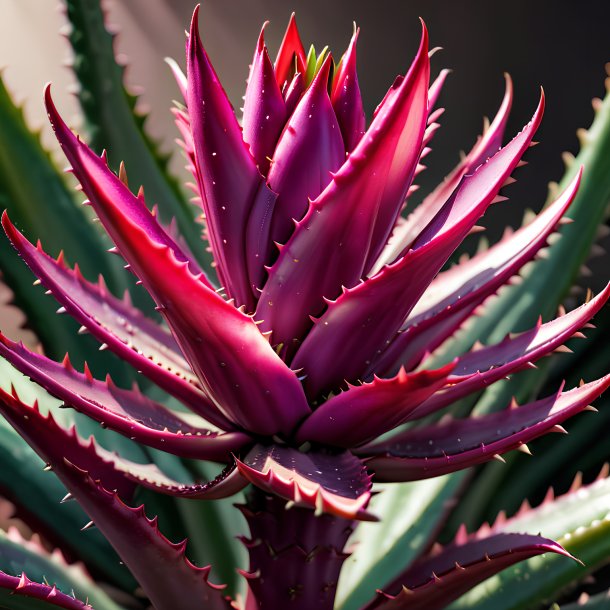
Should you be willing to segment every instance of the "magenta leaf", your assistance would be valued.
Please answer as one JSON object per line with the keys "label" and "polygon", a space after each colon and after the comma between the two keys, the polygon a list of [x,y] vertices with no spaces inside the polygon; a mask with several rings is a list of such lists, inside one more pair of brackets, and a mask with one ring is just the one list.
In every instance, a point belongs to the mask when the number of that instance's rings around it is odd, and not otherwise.
{"label": "magenta leaf", "polygon": [[532,119],[512,141],[471,175],[463,179],[459,187],[437,215],[429,223],[403,257],[353,288],[347,289],[334,301],[330,303],[325,313],[317,320],[295,357],[293,366],[302,370],[306,374],[305,387],[311,397],[338,386],[344,378],[351,381],[361,377],[377,354],[388,345],[440,269],[489,206],[526,151],[541,121],[544,105],[543,95]]}
{"label": "magenta leaf", "polygon": [[383,379],[375,378],[372,382],[357,386],[353,386],[331,398],[320,406],[306,419],[297,432],[297,442],[308,441],[347,448],[357,446],[369,441],[403,423],[420,404],[442,387],[453,369],[453,363],[440,369],[407,374],[403,369],[393,379]]}
{"label": "magenta leaf", "polygon": [[242,125],[244,142],[249,145],[251,153],[257,164],[261,174],[267,174],[269,162],[287,117],[286,106],[275,77],[275,73],[264,40],[264,32],[265,24],[261,30],[251,67],[244,102],[243,120]]}
{"label": "magenta leaf", "polygon": [[[513,100],[513,88],[512,81],[509,75],[505,73],[506,87],[505,94],[500,107],[491,124],[477,140],[474,146],[447,177],[439,184],[437,188],[422,201],[409,216],[404,224],[394,232],[390,243],[385,249],[380,258],[380,263],[387,264],[395,260],[413,241],[426,225],[429,219],[438,212],[458,186],[463,177],[474,172],[483,163],[500,149]],[[442,78],[431,92],[431,96],[437,96],[446,76],[441,73]]]}
{"label": "magenta leaf", "polygon": [[514,408],[510,408],[477,418],[454,420],[447,423],[417,428],[401,433],[394,438],[373,443],[357,451],[362,457],[373,456],[366,464],[374,473],[377,481],[408,481],[428,478],[452,472],[493,459],[501,454],[514,449],[550,431],[557,425],[584,409],[610,386],[610,375],[595,381],[566,392],[560,392],[549,397]]}
{"label": "magenta leaf", "polygon": [[[255,304],[255,296],[248,267],[257,264],[262,274],[264,260],[253,261],[248,260],[245,241],[249,216],[257,198],[272,200],[274,195],[268,190],[252,156],[243,140],[241,130],[229,101],[201,43],[198,25],[199,6],[195,8],[192,20],[187,52],[188,108],[194,151],[197,179],[207,225],[208,238],[214,255],[220,280],[230,297],[234,298],[238,305],[245,305],[248,311],[253,311]],[[255,284],[261,279],[256,272]]]}
{"label": "magenta leaf", "polygon": [[107,347],[170,394],[174,395],[211,423],[224,429],[231,429],[232,425],[205,396],[199,387],[199,383],[171,334],[144,316],[127,302],[113,297],[103,283],[95,284],[88,282],[82,275],[76,265],[73,271],[61,261],[57,261],[45,253],[40,245],[34,247],[12,224],[5,212],[2,217],[2,224],[10,240],[33,272],[53,294],[66,311]]}
{"label": "magenta leaf", "polygon": [[67,610],[94,610],[90,604],[77,599],[70,595],[63,593],[56,588],[56,586],[45,583],[40,583],[30,580],[24,572],[19,576],[15,576],[0,572],[0,589],[4,591],[0,595],[0,604],[5,598],[5,592],[9,591],[11,596],[15,596],[15,603],[19,604],[19,598],[21,597],[36,601],[43,602],[39,605],[31,606],[32,610],[39,608],[41,610],[55,608],[61,608]]}
{"label": "magenta leaf", "polygon": [[74,135],[60,116],[52,99],[49,84],[45,91],[45,106],[53,129],[64,154],[72,166],[72,170],[90,201],[101,221],[123,256],[127,259],[134,245],[128,238],[128,227],[137,225],[148,237],[155,244],[169,248],[180,262],[188,265],[192,272],[198,274],[201,282],[211,287],[209,280],[198,267],[196,262],[187,256],[161,226],[152,212],[147,208],[143,198],[135,196],[123,182],[109,169],[104,155],[100,158]]}
{"label": "magenta leaf", "polygon": [[16,430],[52,469],[63,463],[65,459],[90,473],[93,478],[100,481],[105,488],[116,491],[121,497],[128,500],[132,498],[136,485],[151,489],[159,493],[188,498],[213,499],[231,496],[248,484],[239,473],[233,463],[210,482],[183,483],[173,479],[165,474],[154,464],[140,464],[124,458],[99,446],[93,436],[86,440],[80,437],[74,425],[67,430],[58,423],[51,412],[45,415],[40,410],[36,402],[31,406],[23,402],[14,390],[9,394],[0,389],[0,411]]}
{"label": "magenta leaf", "polygon": [[[95,192],[99,199],[100,217],[131,266],[154,298],[207,396],[228,419],[255,433],[267,435],[290,431],[299,420],[309,412],[302,388],[295,374],[286,367],[260,332],[252,319],[225,300],[210,287],[201,274],[192,272],[192,266],[171,246],[152,237],[147,226],[123,214],[105,191]],[[69,158],[76,158],[83,148],[56,113],[51,116],[57,132],[61,132],[64,149]],[[114,177],[108,169],[99,172]],[[99,159],[93,155],[91,163]],[[104,214],[107,208],[113,214]],[[85,150],[82,154],[89,158]]]}
{"label": "magenta leaf", "polygon": [[590,301],[567,314],[544,324],[539,320],[537,326],[512,338],[508,337],[500,343],[472,351],[458,358],[453,373],[449,378],[450,386],[442,390],[423,403],[414,413],[414,417],[419,418],[434,412],[471,393],[482,389],[514,372],[530,367],[532,363],[561,346],[601,310],[610,297],[610,283],[601,294]]}
{"label": "magenta leaf", "polygon": [[342,58],[338,71],[334,77],[331,98],[332,104],[337,117],[345,145],[345,150],[349,153],[354,149],[364,134],[366,125],[363,104],[359,86],[356,68],[356,46],[360,29],[356,29],[349,44],[348,48]]}
{"label": "magenta leaf", "polygon": [[230,610],[230,601],[223,593],[224,587],[208,582],[210,567],[196,567],[185,557],[186,542],[172,543],[159,531],[156,518],[149,520],[144,511],[144,506],[131,507],[123,503],[116,493],[107,490],[86,472],[66,460],[60,467],[56,468],[56,473],[131,571],[156,610],[174,610],[178,599],[182,610],[199,610],[203,607],[210,610]]}
{"label": "magenta leaf", "polygon": [[22,401],[13,387],[10,394],[0,388],[0,410],[5,418],[47,464],[52,468],[63,463],[64,457],[90,471],[93,477],[102,481],[107,488],[116,490],[124,497],[130,500],[136,487],[135,483],[129,480],[109,462],[101,458],[97,451],[97,445],[92,436],[89,441],[85,441],[78,436],[75,426],[67,430],[61,426],[51,412],[43,415],[36,400],[31,406]]}
{"label": "magenta leaf", "polygon": [[340,292],[342,285],[354,286],[366,271],[367,258],[384,243],[399,213],[416,167],[426,122],[429,63],[427,52],[427,32],[424,27],[419,51],[407,76],[396,91],[394,101],[374,119],[367,132],[323,192],[310,205],[305,217],[298,223],[292,236],[281,250],[278,259],[271,269],[257,308],[257,318],[263,322],[264,330],[273,330],[273,343],[291,346],[311,327],[310,315],[319,315],[324,307],[324,297],[335,298]]}
{"label": "magenta leaf", "polygon": [[278,196],[275,207],[271,227],[271,240],[284,245],[294,229],[294,220],[300,220],[307,210],[309,199],[316,199],[331,180],[331,172],[335,172],[345,160],[345,150],[338,122],[328,94],[328,83],[332,58],[329,54],[309,87],[301,98],[278,141],[268,175],[268,185]]}
{"label": "magenta leaf", "polygon": [[417,365],[427,351],[432,351],[454,332],[466,317],[489,296],[499,289],[545,246],[549,237],[557,228],[576,195],[582,173],[581,169],[559,198],[539,214],[532,222],[513,233],[508,234],[494,246],[439,274],[432,282],[403,325],[400,333],[372,366],[371,370],[390,371],[402,365],[408,370]]}
{"label": "magenta leaf", "polygon": [[365,606],[363,610],[440,610],[482,581],[520,561],[549,552],[573,558],[568,552],[552,540],[527,534],[496,534],[487,538],[471,540],[462,544],[452,544],[433,554],[420,560],[411,566],[385,589],[396,592],[392,594],[380,592],[375,600]]}
{"label": "magenta leaf", "polygon": [[371,480],[362,461],[347,451],[338,453],[321,449],[312,449],[305,452],[283,445],[267,445],[257,444],[246,456],[243,460],[237,460],[237,467],[244,477],[258,487],[270,493],[280,496],[296,506],[312,508],[321,513],[327,513],[346,518],[369,520],[375,518],[365,510],[370,498]]}
{"label": "magenta leaf", "polygon": [[63,363],[58,363],[29,350],[21,344],[15,343],[0,333],[0,355],[5,358],[22,373],[30,377],[50,393],[82,413],[118,432],[139,442],[180,456],[223,461],[230,461],[230,453],[248,443],[248,436],[240,432],[218,433],[190,424],[168,409],[148,398],[138,391],[118,388],[108,377],[105,383],[94,379],[86,367],[84,374],[75,370],[66,356]]}

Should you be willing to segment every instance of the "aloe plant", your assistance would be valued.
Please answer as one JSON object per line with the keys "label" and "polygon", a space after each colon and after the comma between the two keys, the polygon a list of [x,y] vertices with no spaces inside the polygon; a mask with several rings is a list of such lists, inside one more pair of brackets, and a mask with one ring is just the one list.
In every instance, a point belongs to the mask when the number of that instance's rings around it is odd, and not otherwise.
{"label": "aloe plant", "polygon": [[[124,260],[126,273],[110,264],[116,283],[94,282],[62,253],[51,255],[27,233],[44,229],[29,221],[28,210],[12,224],[14,188],[1,221],[10,242],[60,308],[115,357],[113,365],[130,380],[136,370],[147,383],[129,388],[83,363],[57,358],[63,334],[44,333],[47,316],[29,317],[50,358],[0,333],[0,354],[4,359],[0,412],[57,477],[40,498],[63,491],[63,501],[48,511],[16,477],[0,477],[0,492],[15,504],[17,516],[41,535],[29,541],[12,529],[0,538],[0,604],[16,608],[153,608],[333,609],[535,608],[559,599],[565,590],[609,561],[606,471],[596,482],[494,522],[452,532],[448,513],[464,492],[464,507],[476,502],[464,472],[514,450],[530,453],[527,443],[550,432],[564,432],[563,421],[585,410],[610,384],[605,363],[593,362],[590,380],[568,390],[560,380],[545,398],[532,396],[545,370],[523,383],[518,404],[500,389],[491,409],[488,393],[508,376],[525,371],[581,333],[609,299],[610,285],[578,306],[549,320],[587,255],[610,195],[608,164],[610,97],[603,103],[583,150],[586,167],[576,164],[557,195],[538,215],[495,245],[451,266],[452,257],[489,207],[502,200],[541,123],[545,102],[543,93],[530,121],[503,146],[514,91],[510,77],[497,115],[451,174],[408,215],[402,215],[444,111],[437,106],[447,70],[430,83],[428,33],[423,21],[420,46],[409,69],[395,80],[367,126],[356,71],[357,30],[338,64],[327,49],[306,54],[293,16],[273,64],[261,31],[252,62],[240,124],[201,42],[196,7],[187,40],[185,73],[171,63],[183,101],[173,109],[197,195],[191,210],[155,152],[124,88],[99,5],[87,0],[67,1],[80,93],[94,148],[69,129],[46,88],[44,101],[54,132],[93,213],[114,243],[112,251]],[[0,103],[17,127],[12,136],[59,186],[50,211],[90,226],[2,91]],[[0,436],[0,457],[14,470],[29,474],[34,455],[5,425]],[[112,291],[130,285],[129,271],[155,302],[154,312],[144,300]],[[205,265],[206,242],[196,240],[195,205],[205,218],[205,236],[214,259],[214,272]],[[522,323],[535,313],[529,328],[503,338],[479,330]],[[93,229],[86,260],[97,262],[103,240]],[[24,288],[18,294],[34,313],[39,296]],[[144,188],[133,192],[127,175],[132,163]],[[83,244],[72,233],[68,258],[78,257]],[[25,287],[21,271],[5,276],[10,285]],[[0,156],[0,172],[25,170]],[[495,295],[523,272],[523,285]],[[112,432],[91,435],[91,420]],[[506,477],[517,499],[518,477]],[[579,248],[565,247],[572,230]],[[525,293],[538,297],[524,307]],[[526,579],[516,595],[505,594]],[[113,92],[102,104],[100,90]]]}

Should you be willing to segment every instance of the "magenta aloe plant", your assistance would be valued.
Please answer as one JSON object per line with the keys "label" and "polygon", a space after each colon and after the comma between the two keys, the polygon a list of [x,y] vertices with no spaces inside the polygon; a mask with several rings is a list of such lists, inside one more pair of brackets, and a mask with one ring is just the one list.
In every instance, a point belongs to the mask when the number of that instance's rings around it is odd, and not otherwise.
{"label": "magenta aloe plant", "polygon": [[[87,440],[14,392],[0,392],[0,411],[52,469],[114,548],[157,610],[243,607],[249,609],[332,609],[349,536],[358,522],[378,519],[369,506],[373,482],[404,482],[437,477],[497,458],[548,432],[562,431],[561,422],[588,407],[610,384],[610,375],[538,400],[478,417],[438,419],[442,410],[550,354],[584,328],[610,297],[610,286],[570,312],[497,343],[476,347],[440,367],[431,363],[434,353],[479,311],[480,306],[538,255],[564,220],[582,180],[580,170],[558,197],[529,223],[488,249],[448,269],[446,263],[513,177],[541,124],[545,101],[543,93],[530,121],[503,147],[513,93],[511,81],[496,117],[454,171],[408,216],[401,216],[443,112],[436,106],[447,72],[430,82],[428,34],[424,24],[417,56],[404,76],[398,77],[366,126],[356,71],[357,31],[338,65],[330,53],[306,55],[293,18],[273,64],[261,33],[251,66],[241,126],[201,43],[196,8],[187,41],[186,76],[172,65],[185,102],[174,110],[216,266],[207,273],[178,231],[161,223],[143,193],[132,194],[124,169],[118,175],[66,126],[46,89],[45,102],[54,131],[88,201],[129,269],[150,294],[165,324],[161,325],[83,274],[29,242],[4,214],[2,224],[13,246],[61,307],[101,343],[189,410],[169,407],[141,392],[96,379],[86,364],[82,373],[66,358],[59,363],[1,335],[0,355],[64,404],[144,446],[187,459],[215,462],[223,468],[213,480],[185,482],[171,477],[155,464],[129,460]],[[541,536],[506,531],[496,526],[472,536],[462,533],[443,550],[426,551],[362,605],[366,610],[441,609],[486,578],[521,560],[548,552],[569,555],[559,544]],[[143,509],[130,506],[137,488],[193,500],[214,500],[234,495],[251,484],[248,500],[241,508],[250,528],[246,597],[232,602],[222,587],[208,580],[210,568],[197,568],[185,558],[186,543],[171,544]],[[65,609],[86,606],[48,586],[6,575],[0,586]]]}

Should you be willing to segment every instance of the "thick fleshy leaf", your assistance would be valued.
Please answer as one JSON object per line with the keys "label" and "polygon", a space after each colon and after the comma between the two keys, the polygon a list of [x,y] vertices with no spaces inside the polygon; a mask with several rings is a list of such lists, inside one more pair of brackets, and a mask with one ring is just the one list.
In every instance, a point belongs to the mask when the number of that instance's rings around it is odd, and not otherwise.
{"label": "thick fleshy leaf", "polygon": [[[167,321],[186,358],[197,376],[206,394],[227,418],[256,433],[263,434],[287,433],[309,411],[302,388],[295,374],[286,367],[260,332],[251,318],[238,310],[213,290],[200,272],[194,273],[193,267],[168,240],[157,224],[150,228],[150,215],[142,202],[133,197],[129,214],[110,197],[110,191],[87,181],[85,190],[91,189],[91,199],[102,221],[134,271],[140,278],[157,303],[159,309]],[[97,158],[78,142],[59,117],[48,100],[52,121],[68,156],[87,168],[95,171],[121,194],[126,188]]]}
{"label": "thick fleshy leaf", "polygon": [[348,542],[348,547],[352,552],[343,567],[338,587],[336,606],[337,610],[360,610],[370,599],[373,592],[390,582],[416,560],[424,549],[430,548],[454,506],[465,478],[463,473],[414,482],[376,485],[377,494],[372,498],[369,510],[379,516],[379,523],[359,523],[353,535]]}
{"label": "thick fleshy leaf", "polygon": [[216,499],[231,496],[243,488],[247,483],[239,474],[234,465],[229,466],[216,478],[207,482],[180,482],[162,472],[156,465],[138,463],[124,458],[99,446],[93,436],[86,440],[80,437],[74,425],[67,429],[55,420],[51,412],[45,415],[41,411],[37,402],[30,406],[21,399],[15,390],[9,394],[0,389],[0,410],[15,429],[52,469],[67,460],[88,472],[106,488],[115,490],[125,499],[131,499],[137,485],[151,489],[157,492],[180,497],[206,499]]}
{"label": "thick fleshy leaf", "polygon": [[467,315],[503,285],[543,248],[552,232],[557,228],[576,195],[581,175],[580,171],[560,197],[542,212],[529,224],[503,238],[498,244],[439,274],[432,282],[403,325],[400,333],[369,370],[384,371],[403,366],[408,370],[418,364],[424,354],[433,350],[455,331]]}
{"label": "thick fleshy leaf", "polygon": [[452,363],[440,369],[409,374],[402,370],[393,379],[383,379],[375,378],[372,382],[357,386],[353,386],[331,398],[315,410],[300,427],[297,433],[297,442],[312,442],[348,448],[367,442],[405,422],[417,407],[445,384],[449,375],[454,368]]}
{"label": "thick fleshy leaf", "polygon": [[365,606],[365,610],[439,610],[477,584],[519,561],[549,552],[571,557],[560,545],[549,539],[526,534],[497,534],[488,538],[475,539],[460,545],[451,545],[444,548],[438,553],[419,561],[406,571],[389,589],[396,591],[403,587],[402,591],[395,594],[380,593],[377,599]]}
{"label": "thick fleshy leaf", "polygon": [[53,129],[65,155],[72,166],[72,170],[79,181],[99,217],[123,256],[127,257],[132,246],[116,225],[121,223],[125,226],[131,223],[137,224],[156,244],[171,248],[177,259],[188,264],[193,272],[201,273],[201,281],[211,287],[210,282],[200,270],[195,262],[182,252],[178,245],[165,231],[141,198],[133,195],[127,186],[109,169],[104,156],[100,158],[74,135],[60,116],[52,100],[49,85],[45,91],[45,104]]}
{"label": "thick fleshy leaf", "polygon": [[505,73],[506,87],[505,94],[500,107],[492,122],[479,138],[471,150],[438,187],[423,200],[400,227],[396,229],[390,242],[383,251],[378,262],[378,267],[392,262],[408,247],[427,224],[430,218],[437,214],[440,209],[458,186],[463,177],[471,173],[500,149],[512,104],[513,94],[513,88],[512,81],[509,75]]}
{"label": "thick fleshy leaf", "polygon": [[610,283],[597,297],[567,314],[545,324],[540,321],[536,327],[512,338],[508,337],[500,343],[472,351],[457,359],[453,372],[448,381],[455,384],[439,392],[421,405],[413,414],[413,418],[420,418],[436,411],[469,394],[483,389],[512,373],[530,367],[532,363],[561,346],[601,310],[610,297]]}
{"label": "thick fleshy leaf", "polygon": [[6,607],[12,610],[51,610],[55,608],[62,608],[66,610],[93,610],[92,606],[87,602],[79,600],[72,596],[59,591],[55,586],[30,580],[25,573],[15,577],[0,571],[0,605],[11,604]]}
{"label": "thick fleshy leaf", "polygon": [[261,31],[254,55],[245,96],[242,126],[244,140],[248,145],[261,173],[266,174],[269,167],[269,162],[287,118],[285,103],[275,77],[273,66],[270,60],[264,40],[264,28],[266,23]]}
{"label": "thick fleshy leaf", "polygon": [[333,57],[328,55],[323,65],[302,97],[284,129],[276,147],[268,176],[269,187],[278,194],[271,226],[271,240],[284,245],[294,229],[294,220],[300,220],[308,209],[308,200],[317,198],[331,180],[331,172],[335,172],[345,160],[345,150],[340,128],[328,94],[328,80]]}
{"label": "thick fleshy leaf", "polygon": [[547,607],[551,600],[560,598],[564,592],[572,591],[590,575],[607,563],[610,552],[610,517],[608,510],[610,495],[610,481],[606,471],[601,473],[602,479],[589,486],[582,487],[579,474],[566,495],[554,498],[551,489],[542,504],[534,508],[525,503],[516,516],[506,519],[506,515],[499,515],[497,520],[491,527],[490,533],[541,530],[543,535],[555,538],[566,550],[583,563],[570,562],[553,556],[528,560],[524,565],[511,568],[467,592],[449,607],[453,610],[526,610],[538,607]]}
{"label": "thick fleshy leaf", "polygon": [[66,311],[106,346],[166,391],[181,400],[211,423],[225,429],[230,429],[232,425],[205,396],[198,386],[198,381],[170,333],[145,317],[127,302],[113,297],[103,283],[93,284],[84,279],[77,266],[71,271],[61,260],[57,261],[44,253],[41,246],[35,247],[13,226],[5,212],[2,218],[2,224],[10,240],[31,269],[56,298]]}
{"label": "thick fleshy leaf", "polygon": [[116,493],[106,490],[87,473],[65,460],[62,465],[56,468],[56,473],[88,514],[96,526],[105,536],[131,571],[154,606],[158,610],[173,610],[176,606],[176,601],[180,599],[180,607],[186,610],[200,610],[202,606],[211,610],[228,610],[230,603],[223,593],[223,587],[208,582],[209,567],[200,568],[193,565],[185,556],[186,540],[176,544],[172,543],[159,531],[156,519],[149,519],[144,512],[144,506],[133,508],[123,503]]}
{"label": "thick fleshy leaf", "polygon": [[[52,473],[43,468],[45,464],[4,417],[0,416],[0,462],[4,465],[0,470],[0,495],[10,501],[19,513],[34,520],[36,530],[49,542],[65,551],[72,557],[78,556],[103,580],[121,588],[134,589],[134,580],[124,567],[118,564],[115,552],[99,533],[92,532],[92,536],[84,537],[79,533],[86,516],[76,502],[59,502],[66,494],[66,489]],[[70,412],[60,408],[60,403],[40,387],[24,377],[5,360],[0,357],[0,387],[11,397],[14,390],[29,406],[37,402],[42,413],[53,412],[54,419],[65,427],[70,427],[72,418]],[[130,453],[130,457],[138,459],[138,454],[134,455]]]}
{"label": "thick fleshy leaf", "polygon": [[359,453],[374,456],[366,465],[375,472],[376,480],[387,481],[400,481],[417,480],[451,472],[493,459],[498,455],[514,449],[548,432],[568,418],[583,410],[610,385],[610,375],[567,392],[559,392],[555,395],[515,408],[511,408],[477,418],[468,418],[434,426],[419,428],[403,433],[397,443],[380,441],[362,449]]}
{"label": "thick fleshy leaf", "polygon": [[279,86],[283,89],[285,81],[290,81],[295,71],[299,73],[304,74],[306,70],[307,58],[305,52],[298,30],[294,13],[292,13],[274,65],[275,69],[276,79]]}
{"label": "thick fleshy leaf", "polygon": [[88,371],[80,373],[74,369],[67,358],[60,364],[33,352],[0,334],[0,354],[24,374],[30,377],[49,392],[70,406],[116,431],[152,447],[186,457],[226,461],[230,459],[230,453],[248,442],[248,437],[239,431],[221,434],[190,424],[171,411],[138,392],[118,388],[108,377],[105,383],[94,379]]}
{"label": "thick fleshy leaf", "polygon": [[[199,7],[195,8],[192,20],[187,52],[188,104],[189,118],[194,147],[198,184],[206,220],[208,236],[214,255],[220,280],[229,295],[251,312],[254,308],[255,298],[248,270],[248,264],[255,264],[248,260],[245,239],[251,210],[273,199],[274,195],[266,187],[254,160],[242,138],[242,132],[229,101],[201,43],[198,26]],[[258,267],[262,273],[264,261],[258,260]]]}
{"label": "thick fleshy leaf", "polygon": [[[0,531],[0,570],[7,575],[20,576],[25,572],[30,580],[55,587],[57,593],[70,594],[74,598],[84,600],[90,604],[97,610],[123,610],[92,579],[81,563],[69,563],[59,549],[50,550],[36,533],[26,539],[16,527],[9,525],[6,531]],[[0,607],[18,610],[25,607],[35,608],[34,599],[21,598],[15,603],[15,595],[11,598],[2,596],[8,592],[4,590],[0,595]],[[49,599],[49,603],[53,602],[53,594]],[[28,606],[28,602],[34,605]]]}
{"label": "thick fleshy leaf", "polygon": [[365,131],[365,115],[358,80],[356,68],[356,46],[360,29],[356,29],[347,50],[343,56],[337,73],[334,77],[331,99],[341,130],[346,152],[350,153],[361,139]]}
{"label": "thick fleshy leaf", "polygon": [[264,329],[273,331],[273,342],[287,345],[300,340],[311,324],[309,315],[319,315],[324,307],[324,297],[335,298],[340,292],[342,285],[354,286],[366,271],[367,258],[384,243],[401,208],[418,161],[426,121],[429,62],[427,52],[427,32],[424,26],[419,52],[407,76],[397,88],[393,103],[375,117],[367,132],[330,183],[315,201],[311,202],[305,217],[298,223],[290,239],[281,250],[278,259],[271,269],[257,309],[257,318],[263,321]]}
{"label": "thick fleshy leaf", "polygon": [[343,294],[329,304],[327,311],[318,319],[294,359],[294,366],[302,369],[307,376],[305,386],[310,395],[315,396],[340,384],[343,379],[356,380],[368,369],[373,358],[387,346],[440,269],[492,202],[528,147],[541,121],[545,96],[541,96],[539,105],[532,119],[514,139],[470,176],[465,177],[450,199],[414,242],[408,252],[396,262],[383,268],[379,273],[353,288],[344,290]]}
{"label": "thick fleshy leaf", "polygon": [[202,264],[209,264],[210,260],[201,241],[201,227],[194,220],[196,210],[184,196],[178,180],[170,173],[168,166],[170,156],[159,150],[157,142],[148,135],[146,127],[147,116],[143,113],[138,97],[130,92],[125,82],[126,67],[114,44],[115,36],[112,25],[106,22],[108,15],[103,4],[81,0],[67,0],[64,4],[71,27],[67,36],[74,54],[71,66],[79,86],[76,92],[85,120],[85,126],[92,149],[99,153],[107,149],[111,167],[118,172],[121,161],[126,163],[130,173],[130,178],[136,186],[142,185],[151,201],[159,206],[161,218],[167,223],[175,219],[182,235]]}
{"label": "thick fleshy leaf", "polygon": [[268,446],[257,444],[246,456],[243,460],[237,460],[237,466],[240,471],[250,482],[264,490],[284,498],[295,505],[314,509],[321,513],[328,513],[345,518],[369,520],[375,518],[365,510],[370,498],[371,480],[362,461],[346,451],[338,453],[320,449],[303,452],[284,445],[272,445]]}

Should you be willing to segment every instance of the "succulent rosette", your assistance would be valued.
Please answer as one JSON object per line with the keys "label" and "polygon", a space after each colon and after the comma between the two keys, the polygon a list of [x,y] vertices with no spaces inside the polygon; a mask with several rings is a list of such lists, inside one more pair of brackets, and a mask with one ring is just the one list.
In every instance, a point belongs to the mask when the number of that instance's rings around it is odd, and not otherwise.
{"label": "succulent rosette", "polygon": [[[403,482],[435,477],[497,458],[548,432],[561,430],[561,422],[584,409],[610,385],[610,375],[526,404],[477,417],[439,419],[442,410],[558,350],[597,314],[610,296],[610,287],[570,312],[492,345],[477,346],[444,365],[433,364],[433,353],[479,312],[479,308],[540,252],[565,218],[579,187],[580,171],[560,195],[529,223],[488,249],[449,267],[453,254],[512,180],[541,123],[545,102],[543,93],[530,121],[503,146],[513,93],[510,78],[498,114],[451,174],[408,215],[402,215],[444,111],[436,106],[447,72],[430,82],[428,34],[424,23],[418,51],[409,69],[393,83],[367,126],[356,71],[357,30],[338,64],[328,52],[306,54],[293,17],[273,64],[261,31],[250,70],[241,124],[200,41],[196,8],[187,41],[186,75],[172,65],[185,102],[174,109],[214,262],[213,271],[203,269],[178,232],[160,222],[143,193],[130,191],[125,170],[118,175],[66,126],[46,89],[45,102],[55,134],[90,205],[130,270],[151,296],[164,323],[160,324],[71,267],[28,241],[4,214],[3,228],[25,262],[66,311],[100,342],[190,411],[172,409],[136,389],[125,389],[74,368],[67,357],[60,363],[1,336],[0,355],[67,405],[140,444],[184,458],[211,461],[225,466],[216,479],[188,484],[171,479],[156,466],[136,463],[89,443],[13,393],[1,392],[2,413],[52,467],[114,546],[158,610],[169,608],[180,590],[181,608],[227,608],[223,591],[207,581],[207,572],[177,559],[185,547],[170,545],[138,510],[126,506],[136,486],[179,497],[211,500],[230,496],[250,484],[263,491],[259,512],[245,508],[255,538],[279,536],[261,515],[277,513],[277,505],[301,508],[289,514],[290,527],[309,532],[305,515],[316,514],[336,557],[322,561],[325,593],[287,596],[267,589],[263,577],[268,560],[251,548],[251,608],[330,608],[351,521],[376,519],[368,507],[373,482]],[[539,536],[493,533],[487,539],[468,539],[412,566],[402,579],[411,592],[377,597],[367,608],[440,608],[478,582],[520,559],[549,551],[565,553],[560,545]],[[447,574],[439,587],[429,574]]]}

